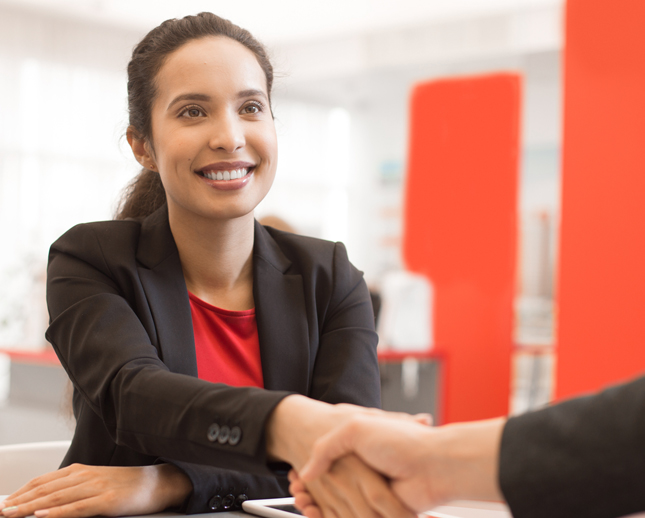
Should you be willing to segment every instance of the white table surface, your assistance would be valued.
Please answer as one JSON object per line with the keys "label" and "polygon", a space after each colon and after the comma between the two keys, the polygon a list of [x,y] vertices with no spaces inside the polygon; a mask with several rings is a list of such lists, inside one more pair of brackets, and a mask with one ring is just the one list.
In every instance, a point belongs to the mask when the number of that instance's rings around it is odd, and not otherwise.
{"label": "white table surface", "polygon": [[[511,517],[507,507],[503,504],[499,503],[467,501],[460,501],[458,502],[453,502],[448,505],[438,507],[421,516],[426,516],[436,518],[507,518]],[[228,511],[230,512],[207,513],[190,515],[191,518],[249,518],[251,515],[241,511]],[[188,516],[180,513],[165,512],[152,515],[135,515],[129,518],[150,518],[153,516],[156,518],[166,518],[183,517]],[[0,501],[4,500],[7,495],[0,495]]]}

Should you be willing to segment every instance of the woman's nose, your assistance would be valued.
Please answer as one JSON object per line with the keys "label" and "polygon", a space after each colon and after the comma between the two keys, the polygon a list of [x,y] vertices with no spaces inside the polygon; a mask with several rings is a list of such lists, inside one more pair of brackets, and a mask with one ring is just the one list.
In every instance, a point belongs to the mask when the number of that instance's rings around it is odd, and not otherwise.
{"label": "woman's nose", "polygon": [[212,133],[209,144],[212,149],[221,149],[230,153],[234,152],[245,145],[245,137],[242,123],[235,117],[229,115],[225,115],[216,119],[212,127]]}

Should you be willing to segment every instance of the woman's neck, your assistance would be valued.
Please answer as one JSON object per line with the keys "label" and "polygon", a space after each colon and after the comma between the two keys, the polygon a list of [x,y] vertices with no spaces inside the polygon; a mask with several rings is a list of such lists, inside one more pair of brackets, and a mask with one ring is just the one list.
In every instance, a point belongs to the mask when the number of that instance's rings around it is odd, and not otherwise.
{"label": "woman's neck", "polygon": [[213,305],[224,309],[235,310],[252,309],[254,305],[252,289],[253,285],[252,258],[254,235],[254,223],[253,212],[238,218],[226,220],[215,220],[196,217],[193,212],[190,218],[183,217],[182,212],[169,208],[169,219],[171,231],[178,249],[186,284],[189,291],[201,299]]}

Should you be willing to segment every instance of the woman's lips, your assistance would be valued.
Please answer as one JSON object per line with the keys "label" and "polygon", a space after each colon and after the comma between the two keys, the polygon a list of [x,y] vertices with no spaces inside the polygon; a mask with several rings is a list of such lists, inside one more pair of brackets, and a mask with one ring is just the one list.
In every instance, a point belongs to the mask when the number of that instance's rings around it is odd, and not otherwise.
{"label": "woman's lips", "polygon": [[196,174],[205,182],[212,187],[219,190],[235,190],[243,188],[250,180],[253,175],[254,167],[242,168],[222,170],[216,170],[212,169],[208,170],[196,171]]}

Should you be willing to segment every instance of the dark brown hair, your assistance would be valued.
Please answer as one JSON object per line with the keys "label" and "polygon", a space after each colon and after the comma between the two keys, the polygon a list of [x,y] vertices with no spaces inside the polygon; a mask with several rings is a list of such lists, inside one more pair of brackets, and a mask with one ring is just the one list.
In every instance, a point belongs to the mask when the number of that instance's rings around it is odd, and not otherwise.
{"label": "dark brown hair", "polygon": [[[254,53],[265,75],[267,84],[267,93],[270,99],[273,80],[273,69],[264,46],[260,43],[247,31],[226,20],[208,12],[203,12],[197,15],[168,20],[149,32],[133,50],[132,58],[128,66],[128,98],[129,124],[133,127],[140,137],[152,142],[151,127],[151,112],[153,103],[157,93],[155,79],[168,56],[189,41],[209,36],[225,36],[240,43]],[[142,218],[152,213],[166,202],[166,195],[158,173],[144,168],[126,187],[120,200],[115,219]]]}

